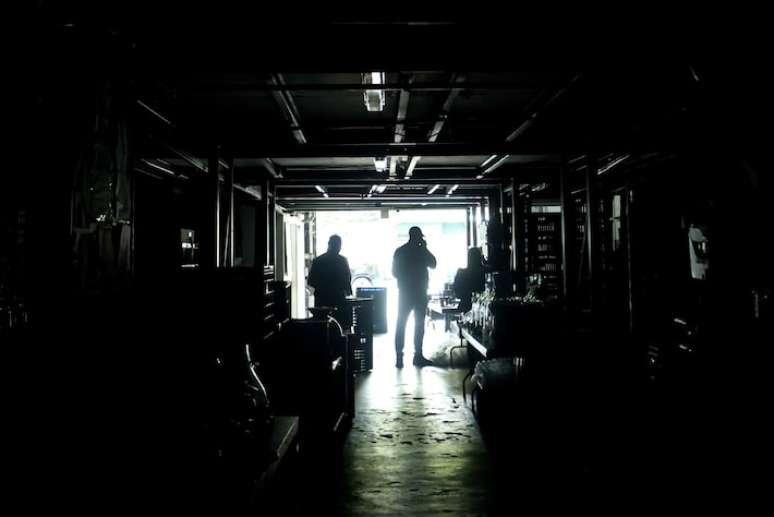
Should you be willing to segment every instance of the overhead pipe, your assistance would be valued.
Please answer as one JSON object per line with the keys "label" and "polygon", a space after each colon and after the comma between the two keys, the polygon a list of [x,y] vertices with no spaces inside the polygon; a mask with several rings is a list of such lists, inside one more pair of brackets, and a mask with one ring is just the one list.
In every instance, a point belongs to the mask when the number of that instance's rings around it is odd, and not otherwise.
{"label": "overhead pipe", "polygon": [[[410,91],[407,89],[400,89],[394,134],[394,143],[401,143],[405,137],[405,121],[407,116],[410,97]],[[392,155],[390,158],[389,175],[390,179],[397,179],[398,173],[398,162],[401,156]],[[410,76],[407,82],[410,83],[414,78]]]}
{"label": "overhead pipe", "polygon": [[296,105],[291,94],[287,89],[282,74],[276,73],[272,73],[268,83],[272,86],[280,87],[276,90],[271,90],[274,98],[290,127],[290,129],[294,137],[299,144],[307,144],[307,139],[303,132],[300,120],[300,116]]}
{"label": "overhead pipe", "polygon": [[[577,74],[571,79],[567,85],[557,91],[539,108],[535,109],[534,106],[544,95],[540,95],[535,98],[525,110],[528,114],[518,127],[507,136],[505,140],[506,143],[511,143],[526,132],[535,122],[540,116],[566,94],[569,90],[580,78],[582,74]],[[481,177],[491,173],[505,163],[509,157],[508,153],[495,161],[495,156],[490,156],[481,166]],[[492,165],[486,165],[493,161]]]}
{"label": "overhead pipe", "polygon": [[[442,132],[446,122],[453,103],[463,89],[456,85],[464,81],[466,75],[457,73],[453,75],[451,82],[453,86],[450,91],[441,108],[438,118],[433,127],[428,134],[427,141],[434,144]],[[405,176],[409,178],[413,175],[413,171],[421,158],[421,155],[413,155]]]}

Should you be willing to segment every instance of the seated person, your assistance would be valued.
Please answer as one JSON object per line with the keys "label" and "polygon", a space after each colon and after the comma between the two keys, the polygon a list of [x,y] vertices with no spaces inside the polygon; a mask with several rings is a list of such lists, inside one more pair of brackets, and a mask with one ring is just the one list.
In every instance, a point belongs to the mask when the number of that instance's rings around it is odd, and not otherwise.
{"label": "seated person", "polygon": [[483,292],[485,281],[484,274],[482,253],[480,248],[473,247],[468,249],[467,268],[458,269],[454,279],[453,289],[456,295],[460,300],[458,307],[459,311],[466,312],[472,308],[472,294],[475,292]]}
{"label": "seated person", "polygon": [[351,317],[347,312],[346,297],[352,294],[351,283],[351,273],[347,259],[340,254],[342,243],[341,237],[333,235],[329,239],[327,252],[315,258],[312,263],[308,279],[308,285],[314,288],[315,306],[320,307],[336,307],[335,318],[346,328],[350,323]]}

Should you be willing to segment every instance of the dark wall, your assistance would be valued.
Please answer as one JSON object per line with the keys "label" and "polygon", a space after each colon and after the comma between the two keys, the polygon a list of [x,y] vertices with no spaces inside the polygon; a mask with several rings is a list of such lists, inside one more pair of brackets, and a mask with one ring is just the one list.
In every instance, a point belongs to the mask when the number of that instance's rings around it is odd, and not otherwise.
{"label": "dark wall", "polygon": [[[644,478],[654,483],[670,484],[686,479],[686,489],[723,485],[728,489],[753,481],[754,466],[750,456],[763,445],[760,409],[772,387],[766,366],[771,360],[769,343],[774,335],[754,316],[753,291],[771,288],[771,251],[765,242],[770,230],[762,199],[771,194],[764,182],[756,181],[746,152],[687,153],[632,171],[633,203],[631,217],[634,329],[630,346],[636,352],[638,372],[643,373],[640,398],[633,398],[636,424]],[[710,266],[706,281],[691,278],[687,231],[690,224],[702,225],[708,234]]]}
{"label": "dark wall", "polygon": [[256,234],[257,202],[253,200],[247,200],[237,196],[235,208],[235,265],[250,267],[256,266]]}

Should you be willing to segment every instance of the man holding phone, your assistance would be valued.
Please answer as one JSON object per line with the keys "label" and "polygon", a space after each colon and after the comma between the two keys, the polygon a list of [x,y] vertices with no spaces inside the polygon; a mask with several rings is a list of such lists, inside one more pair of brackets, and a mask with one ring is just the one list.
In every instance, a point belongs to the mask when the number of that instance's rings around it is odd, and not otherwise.
{"label": "man holding phone", "polygon": [[396,328],[396,368],[403,368],[403,352],[405,337],[405,327],[409,315],[413,310],[415,324],[413,365],[421,367],[426,366],[432,366],[432,362],[423,356],[424,323],[428,300],[427,290],[428,286],[428,268],[436,268],[436,259],[428,249],[424,237],[420,228],[415,226],[409,229],[409,242],[397,248],[393,256],[392,273],[397,280],[399,292],[398,314]]}

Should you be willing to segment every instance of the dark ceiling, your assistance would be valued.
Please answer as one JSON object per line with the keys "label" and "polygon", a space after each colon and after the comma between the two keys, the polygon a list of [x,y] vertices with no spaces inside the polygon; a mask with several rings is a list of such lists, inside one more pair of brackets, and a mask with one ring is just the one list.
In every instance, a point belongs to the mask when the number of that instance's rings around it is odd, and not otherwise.
{"label": "dark ceiling", "polygon": [[[749,93],[765,89],[747,80],[748,62],[670,47],[663,37],[635,51],[620,40],[605,42],[605,52],[584,53],[586,46],[556,37],[559,25],[526,25],[482,10],[447,14],[434,8],[391,17],[351,11],[306,11],[303,21],[288,9],[250,13],[222,6],[205,8],[141,7],[139,2],[102,10],[66,8],[51,2],[40,2],[39,49],[53,70],[94,70],[94,66],[133,78],[138,110],[165,127],[166,133],[206,166],[206,147],[218,144],[225,160],[234,159],[237,182],[248,185],[270,175],[277,179],[279,201],[290,208],[326,204],[339,206],[453,203],[472,204],[502,182],[551,180],[563,161],[593,151],[604,162],[622,156],[696,148],[719,139],[718,130],[725,130],[725,146],[743,141],[739,127],[756,108]],[[383,111],[367,112],[363,98],[362,72],[385,71]],[[178,168],[191,167],[191,160],[169,153],[152,157]],[[389,157],[389,168],[382,173],[374,169],[374,157]],[[445,185],[461,185],[448,197]],[[326,198],[315,185],[326,188]],[[444,185],[427,195],[434,185]]]}

